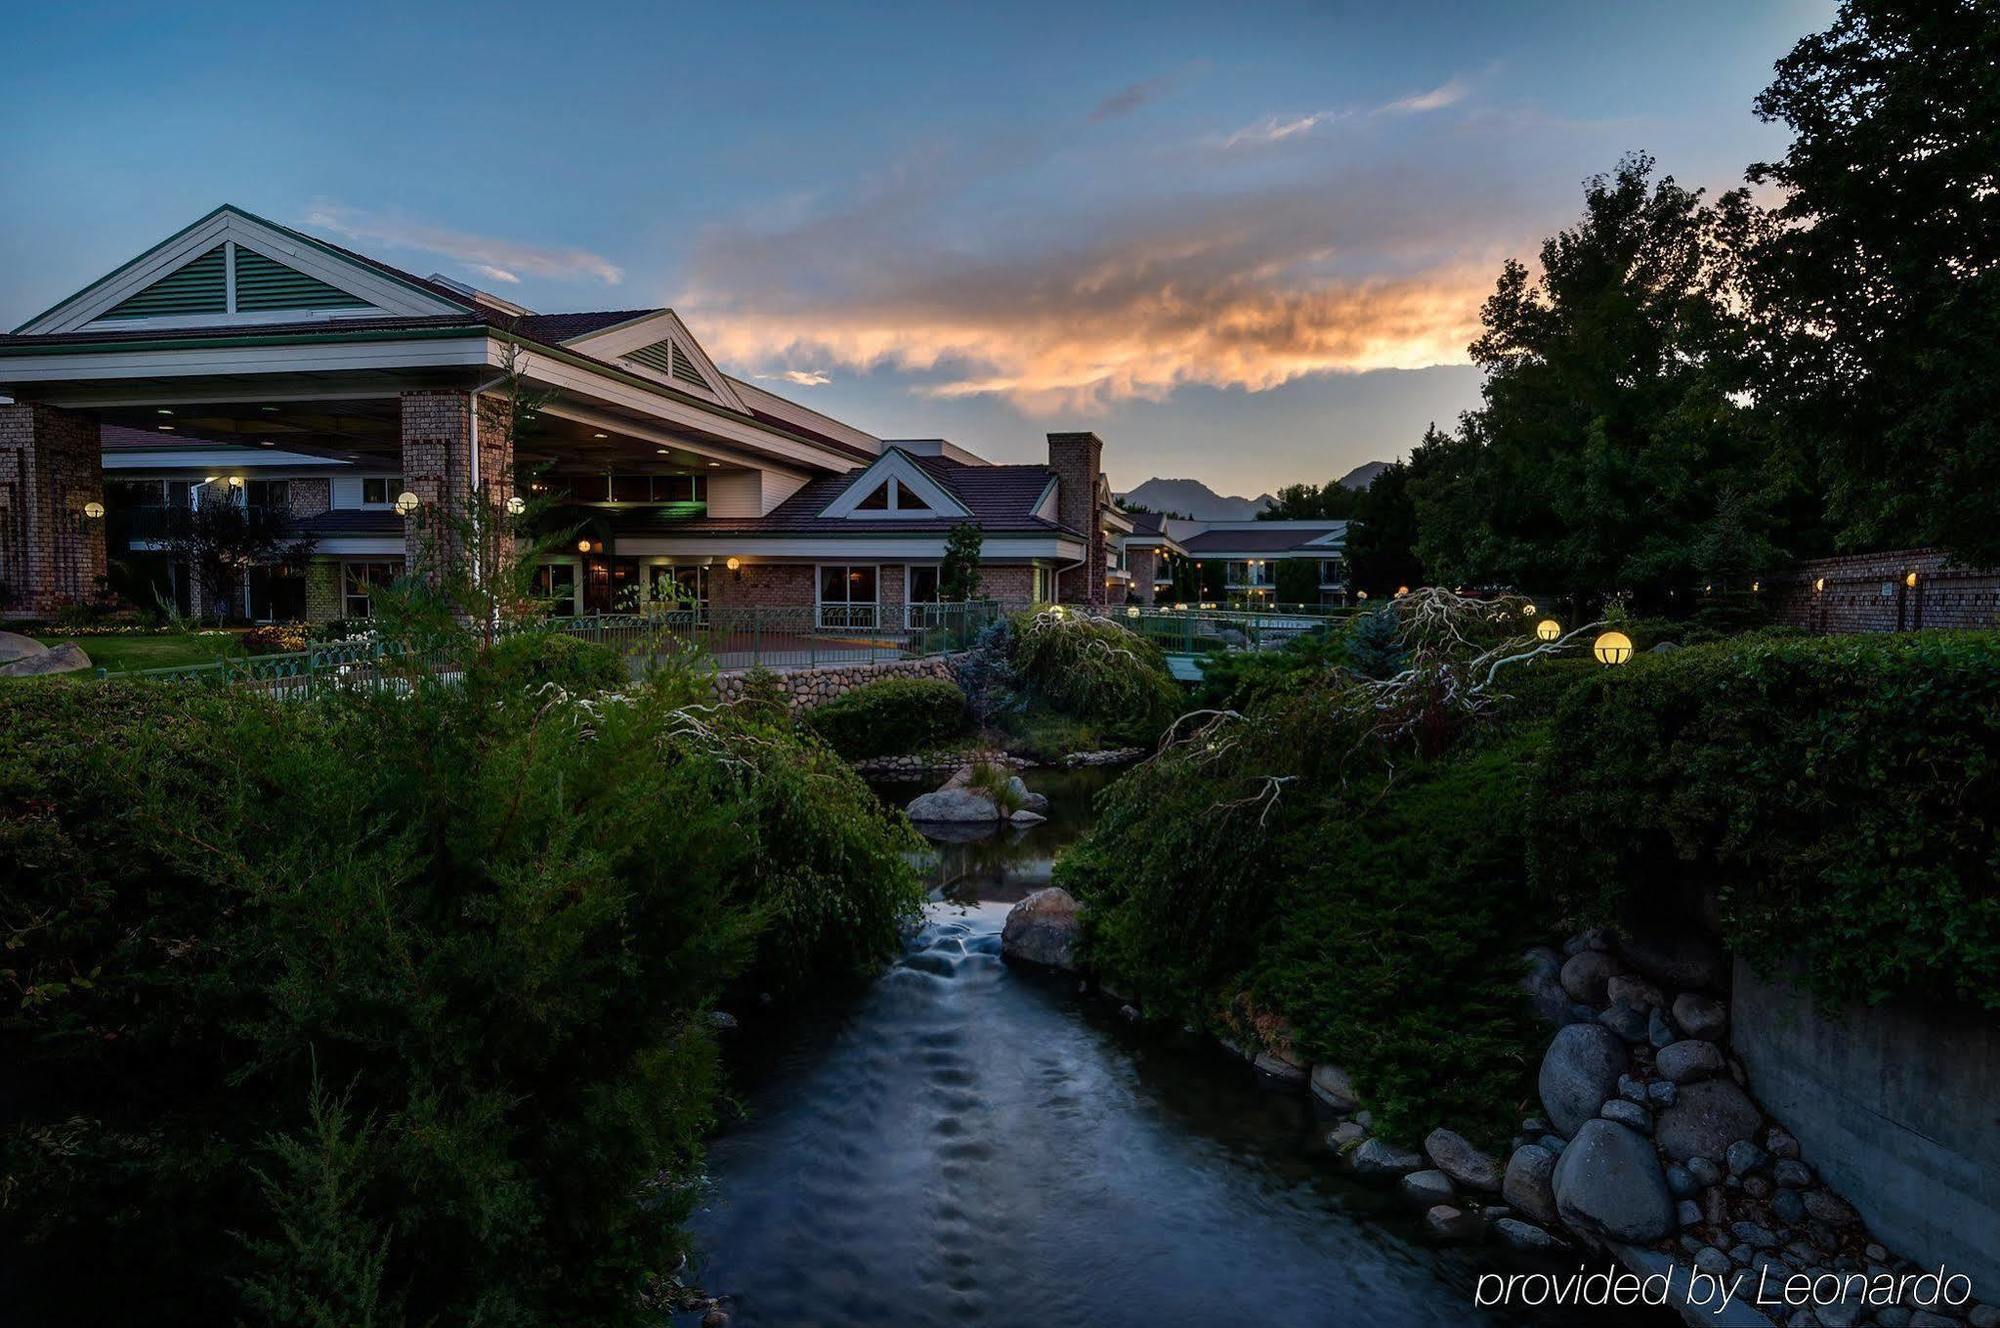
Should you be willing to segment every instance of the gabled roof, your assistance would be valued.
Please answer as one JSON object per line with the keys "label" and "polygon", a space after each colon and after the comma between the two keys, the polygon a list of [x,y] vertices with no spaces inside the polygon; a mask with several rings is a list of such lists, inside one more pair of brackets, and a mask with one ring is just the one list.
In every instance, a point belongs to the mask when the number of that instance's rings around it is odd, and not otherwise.
{"label": "gabled roof", "polygon": [[[823,514],[869,467],[810,480],[766,515],[754,518],[699,518],[672,523],[676,533],[839,535],[861,537],[885,534],[944,534],[961,520],[972,519],[986,533],[1079,534],[1035,513],[1055,473],[1044,465],[966,465],[941,459],[900,454],[931,477],[966,509],[970,518],[947,515],[917,516],[894,513],[865,520]],[[622,518],[615,528],[627,531],[630,518]]]}
{"label": "gabled roof", "polygon": [[1216,557],[1230,554],[1309,553],[1337,556],[1341,552],[1348,523],[1343,520],[1320,523],[1272,522],[1261,523],[1239,522],[1210,528],[1181,538],[1180,543],[1189,555],[1197,557]]}

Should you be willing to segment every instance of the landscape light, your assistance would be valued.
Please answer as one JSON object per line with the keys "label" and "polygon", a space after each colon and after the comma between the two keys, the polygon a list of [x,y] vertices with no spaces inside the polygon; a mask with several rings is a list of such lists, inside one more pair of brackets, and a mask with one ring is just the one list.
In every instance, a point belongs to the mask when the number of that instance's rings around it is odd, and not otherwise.
{"label": "landscape light", "polygon": [[1529,617],[1533,617],[1537,610],[1536,605],[1531,602],[1522,606],[1521,612],[1523,616]]}
{"label": "landscape light", "polygon": [[1400,585],[1395,593],[1398,598],[1406,596],[1410,593],[1408,585]]}
{"label": "landscape light", "polygon": [[1561,634],[1560,624],[1554,619],[1543,619],[1537,624],[1536,631],[1538,638],[1543,641],[1555,641]]}
{"label": "landscape light", "polygon": [[85,503],[82,509],[83,514],[87,519],[94,520],[102,519],[105,514],[105,507],[101,502],[93,500]]}
{"label": "landscape light", "polygon": [[1140,608],[1136,605],[1132,605],[1127,607],[1126,616],[1130,619],[1137,619],[1141,614]]}
{"label": "landscape light", "polygon": [[421,499],[414,491],[404,490],[395,500],[394,507],[397,512],[406,517],[413,515],[421,506]]}
{"label": "landscape light", "polygon": [[516,495],[508,498],[506,508],[510,515],[519,516],[525,512],[526,502],[522,497]]}
{"label": "landscape light", "polygon": [[1631,658],[1633,651],[1632,641],[1624,633],[1614,630],[1605,632],[1596,639],[1593,645],[1593,652],[1598,661],[1606,666],[1623,664]]}
{"label": "landscape light", "polygon": [[1357,601],[1364,601],[1368,599],[1367,591],[1363,590],[1356,592],[1355,597]]}

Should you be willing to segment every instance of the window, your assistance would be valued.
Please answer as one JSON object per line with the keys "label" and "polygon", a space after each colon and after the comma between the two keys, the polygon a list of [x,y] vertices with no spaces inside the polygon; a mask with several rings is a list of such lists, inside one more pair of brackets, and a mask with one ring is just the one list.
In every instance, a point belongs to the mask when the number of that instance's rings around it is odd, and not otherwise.
{"label": "window", "polygon": [[246,500],[249,506],[280,510],[289,510],[289,495],[288,480],[252,480],[247,483]]}
{"label": "window", "polygon": [[396,559],[382,561],[346,562],[342,563],[343,615],[348,618],[366,618],[371,616],[371,597],[375,590],[389,586],[402,574],[402,563]]}
{"label": "window", "polygon": [[654,476],[652,483],[654,501],[665,503],[706,503],[706,477],[676,475],[672,476]]}
{"label": "window", "polygon": [[908,569],[908,581],[907,602],[914,604],[934,604],[939,602],[940,582],[940,567],[936,565],[911,565]]}
{"label": "window", "polygon": [[652,477],[644,474],[629,475],[614,475],[610,477],[609,497],[611,502],[636,503],[645,503],[653,500]]}
{"label": "window", "polygon": [[1326,586],[1342,584],[1343,578],[1343,569],[1342,562],[1336,558],[1331,560],[1319,560],[1319,578],[1321,585]]}
{"label": "window", "polygon": [[392,504],[402,491],[402,476],[389,476],[387,477],[364,477],[362,481],[362,504],[374,504],[385,505]]}
{"label": "window", "polygon": [[886,481],[856,504],[856,510],[875,511],[887,511],[890,506],[890,486],[893,481]]}
{"label": "window", "polygon": [[895,510],[929,512],[933,510],[923,500],[902,486],[899,481],[890,481],[894,487],[893,504]]}
{"label": "window", "polygon": [[1053,569],[1037,564],[1032,569],[1032,598],[1037,603],[1053,603],[1056,598],[1056,577]]}
{"label": "window", "polygon": [[705,565],[676,566],[654,565],[649,569],[651,598],[657,602],[675,601],[678,608],[691,604],[705,608],[710,600],[710,568]]}
{"label": "window", "polygon": [[934,514],[934,509],[917,493],[893,474],[854,504],[850,512],[874,514],[892,511],[899,512]]}
{"label": "window", "polygon": [[877,568],[871,565],[821,565],[819,569],[819,626],[829,628],[873,628],[876,622]]}
{"label": "window", "polygon": [[551,611],[556,614],[571,614],[575,611],[577,566],[573,563],[543,563],[536,568],[531,585],[531,593],[535,599],[551,602]]}

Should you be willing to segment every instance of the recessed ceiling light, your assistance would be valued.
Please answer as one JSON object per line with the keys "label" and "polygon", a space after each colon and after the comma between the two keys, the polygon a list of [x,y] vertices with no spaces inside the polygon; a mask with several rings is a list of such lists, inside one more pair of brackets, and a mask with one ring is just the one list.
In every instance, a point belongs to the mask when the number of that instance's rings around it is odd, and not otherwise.
{"label": "recessed ceiling light", "polygon": [[707,463],[710,468],[720,468],[722,463],[715,461],[711,461]]}
{"label": "recessed ceiling light", "polygon": [[657,449],[657,454],[662,455],[670,455],[670,450],[666,448]]}
{"label": "recessed ceiling light", "polygon": [[259,445],[265,447],[273,447],[274,443],[270,440],[260,440]]}
{"label": "recessed ceiling light", "polygon": [[173,431],[175,426],[163,423],[158,425],[157,428],[162,431]]}
{"label": "recessed ceiling light", "polygon": [[593,432],[591,436],[595,439],[604,439],[608,438],[608,434],[601,432]]}
{"label": "recessed ceiling light", "polygon": [[278,411],[279,407],[275,405],[264,405],[260,407],[260,411],[274,413]]}
{"label": "recessed ceiling light", "polygon": [[173,410],[166,408],[158,408],[156,411],[157,414],[165,416],[171,416],[175,413]]}

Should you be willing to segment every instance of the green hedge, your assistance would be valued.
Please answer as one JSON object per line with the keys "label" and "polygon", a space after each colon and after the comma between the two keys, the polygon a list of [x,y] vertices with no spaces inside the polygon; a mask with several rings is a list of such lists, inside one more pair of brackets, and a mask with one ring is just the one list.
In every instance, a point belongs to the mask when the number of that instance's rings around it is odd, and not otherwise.
{"label": "green hedge", "polygon": [[691,684],[522,707],[481,705],[465,689],[415,680],[405,689],[278,703],[226,688],[134,683],[0,690],[0,930],[7,1001],[0,1013],[0,1248],[10,1252],[9,1311],[23,1322],[181,1325],[638,1324],[662,1321],[648,1291],[677,1264],[720,1084],[706,1010],[728,991],[803,995],[817,980],[867,971],[892,952],[922,893],[902,854],[913,844],[848,767],[780,722],[697,706]]}
{"label": "green hedge", "polygon": [[966,696],[956,685],[936,678],[890,678],[864,685],[806,712],[802,722],[848,760],[931,751],[948,746],[970,732],[971,722]]}
{"label": "green hedge", "polygon": [[2000,1008],[2000,634],[1921,634],[1798,640],[1760,637],[1647,656],[1595,678],[1563,699],[1532,815],[1532,858],[1536,879],[1579,915],[1607,919],[1663,899],[1692,912],[1706,890],[1716,893],[1725,941],[1764,968],[1802,961],[1809,984],[1831,998],[1876,1001],[1904,993]]}
{"label": "green hedge", "polygon": [[520,693],[552,683],[576,695],[620,688],[632,680],[621,655],[610,646],[556,631],[533,631],[510,636],[498,641],[474,669],[475,684]]}

